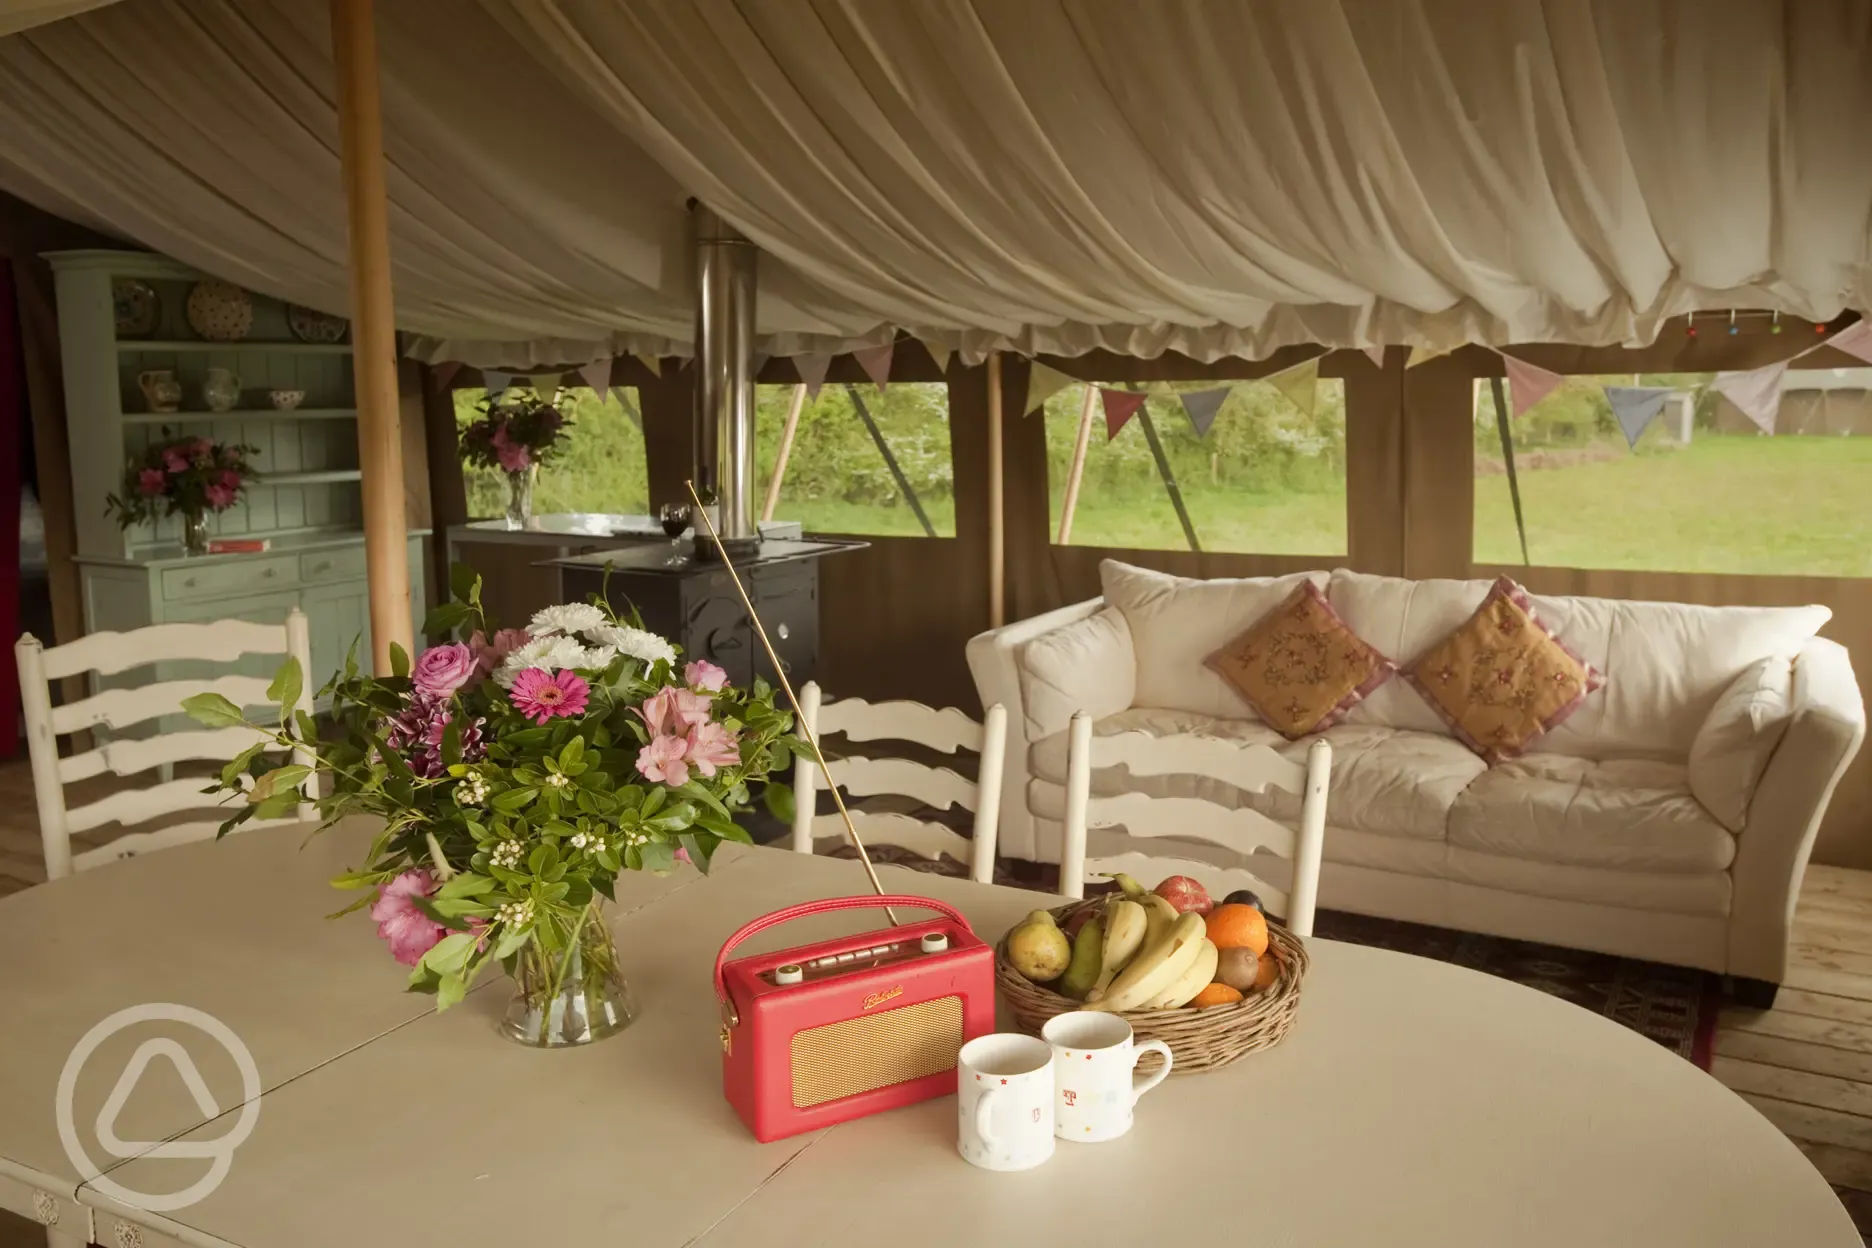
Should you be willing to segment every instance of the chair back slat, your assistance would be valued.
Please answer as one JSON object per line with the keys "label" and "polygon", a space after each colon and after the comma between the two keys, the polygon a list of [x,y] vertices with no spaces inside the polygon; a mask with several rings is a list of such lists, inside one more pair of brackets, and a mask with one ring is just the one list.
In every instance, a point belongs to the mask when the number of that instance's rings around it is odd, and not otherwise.
{"label": "chair back slat", "polygon": [[258,677],[230,675],[210,680],[178,680],[157,682],[135,687],[108,689],[81,700],[52,709],[52,726],[55,733],[64,734],[95,727],[120,729],[153,719],[181,714],[180,703],[187,697],[206,692],[219,693],[240,708],[266,706],[269,681]]}
{"label": "chair back slat", "polygon": [[874,703],[852,697],[822,704],[816,731],[825,734],[841,734],[851,741],[897,740],[910,742],[946,753],[954,753],[960,750],[981,751],[983,727],[957,708],[933,708],[916,702],[899,700]]}
{"label": "chair back slat", "polygon": [[1134,790],[1118,796],[1092,798],[1087,807],[1087,829],[1123,826],[1139,837],[1173,837],[1202,840],[1243,854],[1261,847],[1291,861],[1295,856],[1298,840],[1297,831],[1251,808],[1227,808],[1199,798],[1154,796]]}
{"label": "chair back slat", "polygon": [[1255,892],[1272,914],[1285,915],[1291,910],[1291,893],[1246,866],[1218,864],[1202,859],[1131,852],[1089,857],[1086,862],[1087,875],[1094,878],[1123,872],[1149,884],[1172,875],[1184,875],[1201,881],[1213,899],[1218,901],[1232,892],[1244,889]]}
{"label": "chair back slat", "polygon": [[128,633],[111,631],[93,633],[45,651],[46,674],[51,680],[91,672],[107,675],[160,662],[192,660],[225,663],[247,653],[286,655],[289,647],[285,626],[238,620],[225,620],[208,623],[174,623],[155,625]]}
{"label": "chair back slat", "polygon": [[[850,813],[854,824],[867,846],[894,846],[931,858],[946,854],[965,863],[973,863],[973,841],[946,826],[897,812],[875,812],[853,809]],[[836,813],[816,815],[811,823],[815,846],[822,841],[838,844],[845,841],[843,822]]]}
{"label": "chair back slat", "polygon": [[220,805],[230,794],[203,794],[204,785],[200,777],[173,780],[144,788],[121,791],[87,805],[67,809],[66,826],[71,833],[84,832],[109,823],[135,824],[182,811],[221,809],[225,811],[216,822],[238,813],[239,804]]}
{"label": "chair back slat", "polygon": [[892,794],[910,797],[935,809],[947,810],[958,806],[971,811],[977,807],[977,784],[950,769],[933,767],[907,759],[890,757],[882,758],[844,757],[827,761],[833,782],[849,795],[863,797]]}
{"label": "chair back slat", "polygon": [[267,739],[253,729],[237,727],[193,730],[146,738],[126,738],[114,740],[92,750],[60,759],[58,766],[60,779],[68,784],[103,774],[130,775],[161,765],[182,761],[231,759],[255,743]]}
{"label": "chair back slat", "polygon": [[1241,790],[1260,793],[1272,786],[1297,795],[1303,793],[1307,770],[1262,744],[1244,745],[1214,737],[1189,734],[1157,736],[1137,731],[1094,737],[1091,744],[1093,766],[1098,770],[1123,765],[1132,776],[1196,775],[1219,780]]}

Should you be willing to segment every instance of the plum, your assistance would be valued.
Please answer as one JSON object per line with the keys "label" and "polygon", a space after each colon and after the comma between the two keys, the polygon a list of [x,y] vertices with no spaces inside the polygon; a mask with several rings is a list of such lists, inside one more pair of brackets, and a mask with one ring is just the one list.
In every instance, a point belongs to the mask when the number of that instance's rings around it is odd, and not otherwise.
{"label": "plum", "polygon": [[1230,893],[1224,900],[1224,904],[1244,904],[1252,907],[1265,915],[1265,910],[1262,902],[1256,893],[1250,890],[1242,889]]}

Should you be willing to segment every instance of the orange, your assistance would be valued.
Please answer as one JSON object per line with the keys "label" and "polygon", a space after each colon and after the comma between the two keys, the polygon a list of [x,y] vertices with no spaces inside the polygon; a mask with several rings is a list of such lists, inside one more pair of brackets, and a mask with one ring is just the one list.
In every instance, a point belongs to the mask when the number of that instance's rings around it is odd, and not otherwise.
{"label": "orange", "polygon": [[1211,1006],[1235,1003],[1244,1000],[1242,992],[1222,983],[1210,983],[1187,1004],[1198,1009]]}
{"label": "orange", "polygon": [[1207,937],[1220,949],[1247,948],[1260,955],[1268,948],[1269,939],[1266,921],[1261,912],[1252,906],[1237,903],[1218,906],[1206,918]]}
{"label": "orange", "polygon": [[1265,954],[1260,958],[1253,987],[1254,991],[1264,990],[1274,984],[1279,975],[1280,965],[1277,957],[1271,954]]}

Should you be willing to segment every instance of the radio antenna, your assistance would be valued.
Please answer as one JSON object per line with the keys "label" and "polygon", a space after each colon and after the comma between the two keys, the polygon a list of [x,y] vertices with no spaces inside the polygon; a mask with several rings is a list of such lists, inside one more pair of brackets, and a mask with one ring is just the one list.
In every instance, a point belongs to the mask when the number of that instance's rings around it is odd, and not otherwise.
{"label": "radio antenna", "polygon": [[[795,716],[801,734],[810,749],[874,891],[880,896],[886,895],[866,847],[856,830],[853,821],[833,778],[813,727],[808,723],[792,686],[733,563],[692,481],[686,479],[685,486],[692,500],[694,512],[706,527],[765,651]],[[900,924],[892,908],[887,905],[884,910],[893,926]]]}

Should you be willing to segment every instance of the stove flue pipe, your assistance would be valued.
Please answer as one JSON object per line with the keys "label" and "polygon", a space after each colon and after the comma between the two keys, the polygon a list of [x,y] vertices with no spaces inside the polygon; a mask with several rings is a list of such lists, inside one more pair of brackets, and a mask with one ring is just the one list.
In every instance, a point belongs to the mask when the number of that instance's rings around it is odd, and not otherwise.
{"label": "stove flue pipe", "polygon": [[[728,553],[736,556],[758,549],[753,498],[755,467],[755,403],[753,355],[758,252],[752,243],[710,209],[692,200],[696,266],[695,360],[697,371],[695,394],[694,437],[696,483],[706,499],[711,489],[718,507],[717,531]],[[704,558],[712,554],[704,525],[696,523],[697,551]]]}

